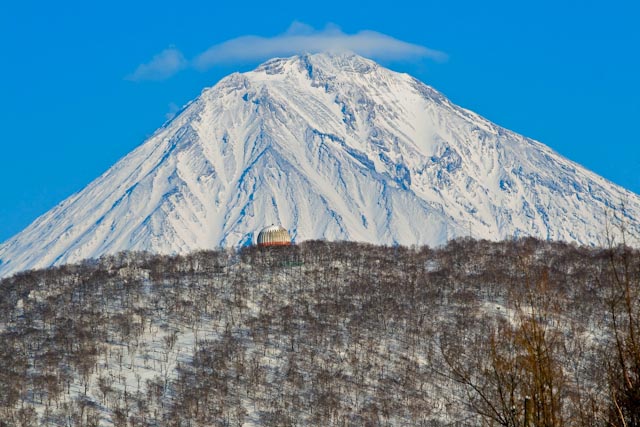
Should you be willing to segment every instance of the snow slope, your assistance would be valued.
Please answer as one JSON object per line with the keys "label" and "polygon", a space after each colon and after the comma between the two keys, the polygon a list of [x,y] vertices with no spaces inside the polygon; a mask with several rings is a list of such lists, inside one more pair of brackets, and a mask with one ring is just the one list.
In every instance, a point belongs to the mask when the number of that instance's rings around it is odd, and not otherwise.
{"label": "snow slope", "polygon": [[298,241],[318,238],[355,240],[388,244],[439,244],[457,236],[496,239],[527,235],[595,245],[604,243],[607,228],[619,217],[632,237],[640,235],[640,197],[565,159],[544,145],[500,127],[470,111],[454,105],[440,93],[408,75],[390,71],[369,60],[352,54],[315,54],[268,61],[252,72],[232,74],[206,90],[145,142],[80,192],[73,195],[0,246],[0,277],[27,269],[66,263],[127,249],[179,254],[197,249],[249,244],[262,226],[280,222]]}

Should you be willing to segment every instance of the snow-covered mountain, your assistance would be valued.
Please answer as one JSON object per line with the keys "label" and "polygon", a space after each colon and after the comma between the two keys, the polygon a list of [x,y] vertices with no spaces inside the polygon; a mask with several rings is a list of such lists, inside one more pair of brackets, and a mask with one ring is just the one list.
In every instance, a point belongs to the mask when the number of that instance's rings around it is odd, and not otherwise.
{"label": "snow-covered mountain", "polygon": [[526,235],[601,245],[615,217],[622,218],[628,234],[640,236],[640,197],[567,160],[544,145],[500,127],[470,111],[454,105],[439,92],[408,75],[390,71],[369,60],[350,54],[317,54],[270,60],[251,72],[230,75],[208,89],[145,142],[80,192],[74,194],[0,247],[0,276],[31,268],[60,264],[128,249],[178,254],[202,248],[248,244],[265,224],[280,223],[290,230],[296,241],[319,238],[356,240],[389,244],[439,244],[458,236],[495,239]]}

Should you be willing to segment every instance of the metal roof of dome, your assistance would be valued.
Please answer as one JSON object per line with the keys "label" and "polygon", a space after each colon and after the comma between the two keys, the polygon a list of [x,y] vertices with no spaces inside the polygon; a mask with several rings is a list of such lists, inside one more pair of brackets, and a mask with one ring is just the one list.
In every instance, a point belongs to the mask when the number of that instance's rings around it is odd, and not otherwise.
{"label": "metal roof of dome", "polygon": [[274,225],[263,228],[258,235],[257,240],[257,246],[276,246],[291,245],[291,238],[287,230],[280,226]]}

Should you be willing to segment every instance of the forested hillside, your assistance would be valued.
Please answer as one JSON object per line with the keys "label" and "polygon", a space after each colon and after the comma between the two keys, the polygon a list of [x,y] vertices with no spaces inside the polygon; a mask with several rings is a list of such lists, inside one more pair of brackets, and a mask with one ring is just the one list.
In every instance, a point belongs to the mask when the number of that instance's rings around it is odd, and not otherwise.
{"label": "forested hillside", "polygon": [[22,273],[0,282],[0,426],[446,426],[543,426],[640,425],[640,252],[621,246],[605,250],[528,239],[495,243],[461,238],[439,249],[374,246],[360,243],[312,241],[289,247],[198,252],[187,256],[163,256],[144,253],[123,253],[73,265]]}

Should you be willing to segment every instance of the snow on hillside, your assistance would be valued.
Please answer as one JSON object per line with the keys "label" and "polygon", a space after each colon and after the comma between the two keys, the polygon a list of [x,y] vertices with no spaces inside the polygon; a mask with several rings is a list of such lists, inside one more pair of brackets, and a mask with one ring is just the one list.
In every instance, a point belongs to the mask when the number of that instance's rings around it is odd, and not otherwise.
{"label": "snow on hillside", "polygon": [[80,192],[73,195],[0,246],[0,277],[19,271],[76,261],[128,249],[168,253],[183,253],[198,249],[248,244],[265,224],[282,223],[298,241],[321,238],[354,240],[387,244],[440,244],[456,236],[496,239],[525,235],[597,245],[603,243],[606,230],[618,216],[632,236],[640,235],[640,197],[588,171],[537,142],[504,129],[469,111],[454,105],[440,93],[408,75],[393,72],[357,55],[316,54],[268,61],[252,72],[230,75],[208,89],[145,142]]}
{"label": "snow on hillside", "polygon": [[[456,239],[437,249],[378,246],[351,242],[305,242],[297,246],[201,252],[172,257],[145,253],[123,253],[73,265],[22,273],[0,281],[0,425],[38,426],[378,426],[525,425],[521,403],[526,395],[546,406],[547,389],[555,395],[552,413],[566,427],[605,425],[613,400],[610,393],[614,369],[610,295],[619,283],[612,271],[627,261],[625,277],[637,289],[634,273],[640,268],[639,251],[609,251],[531,239],[497,242]],[[483,411],[476,390],[488,398],[494,412]],[[475,390],[464,382],[464,373],[471,373]],[[538,421],[530,425],[554,425]]]}

